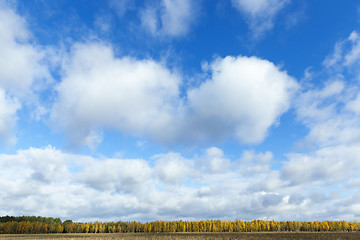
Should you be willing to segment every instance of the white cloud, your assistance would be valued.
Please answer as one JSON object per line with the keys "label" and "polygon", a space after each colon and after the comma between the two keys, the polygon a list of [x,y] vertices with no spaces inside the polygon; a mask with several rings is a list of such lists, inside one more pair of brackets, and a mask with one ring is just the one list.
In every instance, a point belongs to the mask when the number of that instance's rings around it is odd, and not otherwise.
{"label": "white cloud", "polygon": [[189,119],[186,123],[191,125],[192,132],[189,132],[191,138],[210,139],[222,138],[226,136],[232,135],[237,138],[240,142],[247,143],[259,143],[266,137],[269,127],[277,123],[278,119],[290,106],[291,97],[298,87],[296,81],[278,68],[271,62],[254,57],[240,57],[228,57],[214,61],[211,65],[211,79],[203,83],[197,88],[188,91],[188,98],[189,106],[188,113]]}
{"label": "white cloud", "polygon": [[80,44],[73,47],[71,55],[63,66],[62,82],[56,88],[58,92],[58,99],[54,105],[51,117],[54,123],[64,127],[70,137],[72,142],[76,144],[84,144],[86,138],[96,133],[99,127],[115,128],[128,134],[137,135],[145,134],[156,137],[163,134],[163,126],[170,126],[178,102],[178,87],[180,79],[176,74],[171,72],[161,64],[151,60],[138,60],[130,58],[115,58],[111,48],[104,44]]}
{"label": "white cloud", "polygon": [[40,63],[45,54],[35,46],[29,43],[29,41],[31,34],[26,27],[26,21],[9,8],[0,5],[0,52],[2,53],[0,57],[0,88],[11,90],[14,93],[18,94],[23,94],[30,90],[31,86],[36,79],[48,77],[48,72],[46,67]]}
{"label": "white cloud", "polygon": [[179,96],[181,77],[162,64],[151,60],[138,60],[127,57],[115,58],[111,47],[100,43],[76,44],[63,66],[62,80],[56,88],[58,96],[52,110],[51,118],[54,126],[65,130],[72,143],[76,145],[86,144],[93,147],[102,140],[98,134],[104,129],[114,129],[130,135],[148,138],[164,144],[183,143],[187,144],[205,141],[220,141],[232,136],[244,143],[260,143],[266,136],[269,128],[278,123],[278,119],[290,106],[291,97],[298,87],[296,81],[269,61],[259,59],[255,57],[227,57],[223,59],[218,59],[211,64],[211,79],[204,82],[197,88],[193,88],[187,91],[186,99]]}
{"label": "white cloud", "polygon": [[274,18],[278,13],[290,0],[232,0],[232,5],[240,11],[240,12],[244,14],[247,19],[250,28],[253,34],[254,38],[258,38],[262,36],[265,32],[271,30],[274,24]]}
{"label": "white cloud", "polygon": [[149,31],[152,35],[157,36],[161,36],[178,37],[186,35],[189,31],[193,23],[196,18],[196,7],[194,3],[189,0],[162,0],[160,5],[155,7],[153,6],[149,6],[142,10],[140,13],[141,22],[143,27]]}
{"label": "white cloud", "polygon": [[1,106],[0,115],[0,138],[9,143],[15,143],[15,137],[13,133],[17,118],[16,113],[24,102],[28,105],[35,105],[38,109],[37,96],[33,93],[42,89],[41,84],[50,78],[47,68],[42,62],[46,52],[42,50],[30,43],[31,35],[27,28],[26,20],[15,13],[3,0],[0,4],[0,94],[0,102]]}

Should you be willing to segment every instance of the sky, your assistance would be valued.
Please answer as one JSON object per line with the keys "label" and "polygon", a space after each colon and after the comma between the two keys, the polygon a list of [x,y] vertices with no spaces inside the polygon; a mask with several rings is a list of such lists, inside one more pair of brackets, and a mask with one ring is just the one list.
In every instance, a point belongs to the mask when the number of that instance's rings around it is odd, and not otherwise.
{"label": "sky", "polygon": [[360,3],[356,0],[305,0],[301,1],[289,0],[90,0],[26,1],[0,0],[0,215],[33,215],[81,221],[133,221],[222,219],[298,221],[335,220],[360,221]]}

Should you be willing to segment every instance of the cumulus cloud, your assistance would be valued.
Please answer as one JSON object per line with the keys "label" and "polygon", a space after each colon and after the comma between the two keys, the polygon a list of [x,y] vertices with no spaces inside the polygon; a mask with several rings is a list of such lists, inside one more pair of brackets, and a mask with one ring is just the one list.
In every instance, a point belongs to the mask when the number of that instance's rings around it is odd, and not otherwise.
{"label": "cumulus cloud", "polygon": [[179,91],[182,80],[181,76],[168,68],[163,64],[150,59],[146,60],[140,60],[127,57],[116,58],[111,47],[102,43],[76,44],[62,67],[62,80],[56,88],[58,95],[52,110],[51,118],[54,125],[65,130],[72,143],[76,145],[86,144],[92,146],[101,141],[101,129],[114,129],[133,136],[146,137],[164,144],[183,143],[187,144],[208,141],[221,141],[229,137],[234,137],[243,143],[259,143],[266,137],[268,129],[272,126],[278,124],[279,117],[290,107],[291,98],[298,86],[295,80],[282,71],[271,62],[253,57],[233,57],[219,58],[210,65],[209,69],[211,78],[204,82],[200,86],[189,89],[184,97],[180,97]]}
{"label": "cumulus cloud", "polygon": [[126,57],[122,58],[115,58],[111,48],[102,44],[78,45],[74,46],[70,57],[63,65],[62,81],[56,88],[58,92],[58,98],[54,105],[51,117],[54,122],[63,126],[69,135],[72,142],[76,144],[88,143],[99,138],[91,136],[97,133],[97,127],[103,127],[114,128],[132,135],[145,134],[153,136],[162,135],[164,126],[170,126],[178,101],[178,87],[180,79],[175,73],[171,72],[161,64],[151,60],[138,60]]}
{"label": "cumulus cloud", "polygon": [[197,88],[189,90],[187,95],[188,99],[188,112],[189,120],[185,123],[192,125],[190,135],[193,138],[212,139],[221,138],[233,134],[240,142],[247,143],[259,143],[266,137],[269,127],[277,123],[279,118],[290,106],[291,97],[297,89],[298,85],[294,79],[281,70],[271,62],[254,57],[228,57],[222,59],[218,59],[212,63],[210,67],[211,73],[211,79],[203,83]]}
{"label": "cumulus cloud", "polygon": [[140,13],[140,17],[142,25],[145,29],[149,31],[152,35],[157,36],[161,36],[178,37],[186,35],[189,31],[196,18],[196,7],[194,3],[189,0],[162,0],[160,6],[149,6],[143,9]]}
{"label": "cumulus cloud", "polygon": [[280,10],[284,8],[287,3],[289,3],[289,0],[232,0],[232,5],[246,17],[250,28],[253,34],[254,38],[258,38],[262,36],[265,32],[271,30],[274,24],[274,19]]}

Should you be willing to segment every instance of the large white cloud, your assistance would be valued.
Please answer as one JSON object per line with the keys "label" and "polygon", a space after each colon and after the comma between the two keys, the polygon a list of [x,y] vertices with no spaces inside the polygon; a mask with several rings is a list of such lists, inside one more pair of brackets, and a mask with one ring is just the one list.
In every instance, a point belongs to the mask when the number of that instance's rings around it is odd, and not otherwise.
{"label": "large white cloud", "polygon": [[64,63],[61,83],[57,86],[58,98],[53,107],[52,120],[66,129],[73,143],[79,144],[86,143],[91,144],[95,130],[100,127],[114,128],[132,135],[144,134],[153,136],[162,135],[164,126],[170,126],[178,101],[179,92],[178,87],[180,79],[176,74],[171,72],[161,64],[151,60],[138,60],[126,57],[122,58],[115,58],[111,48],[102,44],[74,45],[70,58]]}
{"label": "large white cloud", "polygon": [[189,124],[192,131],[187,133],[193,138],[214,139],[232,135],[241,142],[246,143],[259,143],[266,137],[269,127],[278,122],[278,118],[290,107],[291,98],[298,86],[295,80],[282,71],[271,62],[254,57],[229,57],[215,60],[210,66],[211,78],[196,88],[188,91],[188,121],[184,124]]}
{"label": "large white cloud", "polygon": [[298,87],[295,80],[282,71],[271,62],[253,57],[227,57],[223,59],[219,58],[210,65],[209,72],[210,78],[199,86],[188,90],[185,97],[180,97],[181,76],[161,63],[151,60],[139,60],[127,57],[116,58],[111,47],[101,43],[79,44],[74,46],[71,53],[63,65],[62,80],[56,88],[58,96],[52,110],[51,118],[55,126],[65,129],[72,143],[76,145],[86,144],[92,146],[101,141],[101,129],[115,129],[126,134],[148,138],[166,144],[172,144],[181,142],[186,144],[207,141],[220,141],[230,137],[234,137],[244,143],[259,143],[266,137],[268,129],[273,125],[278,123],[278,119],[290,106],[291,97]]}
{"label": "large white cloud", "polygon": [[232,5],[236,8],[242,13],[244,14],[247,19],[250,28],[252,32],[254,37],[257,38],[261,37],[265,32],[271,30],[273,27],[273,22],[275,17],[278,13],[290,0],[232,0]]}

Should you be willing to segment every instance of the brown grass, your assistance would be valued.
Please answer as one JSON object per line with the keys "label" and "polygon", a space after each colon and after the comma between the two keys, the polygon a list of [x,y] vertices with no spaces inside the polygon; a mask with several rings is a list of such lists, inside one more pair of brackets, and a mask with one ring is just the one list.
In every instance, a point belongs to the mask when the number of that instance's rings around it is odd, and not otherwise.
{"label": "brown grass", "polygon": [[271,232],[267,233],[261,232],[263,233],[152,233],[148,234],[142,233],[130,234],[132,233],[123,234],[119,233],[109,234],[39,234],[8,234],[0,235],[0,240],[12,240],[16,239],[25,240],[33,240],[37,239],[46,240],[60,239],[67,240],[79,240],[83,239],[98,240],[128,240],[132,239],[137,240],[143,240],[147,239],[158,240],[184,240],[182,239],[191,240],[191,239],[198,240],[271,240],[360,240],[360,232],[324,232],[320,233],[298,232]]}

